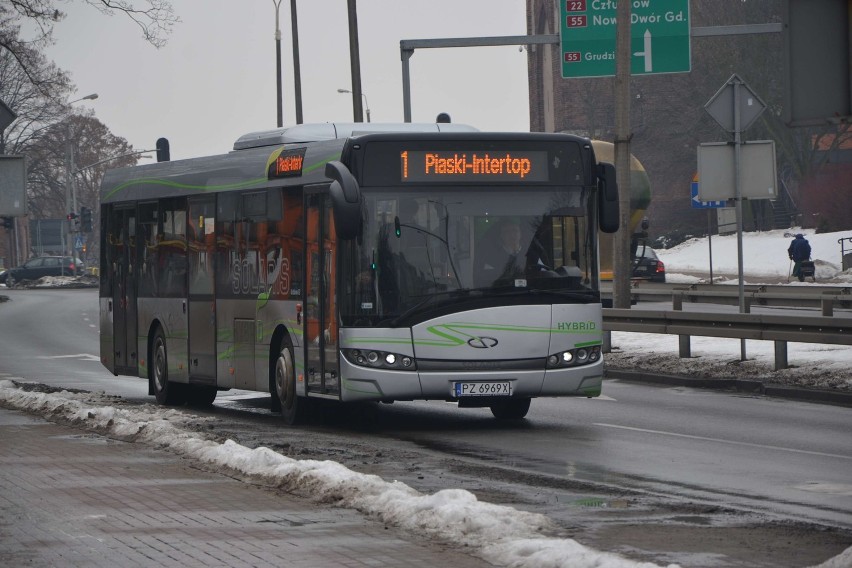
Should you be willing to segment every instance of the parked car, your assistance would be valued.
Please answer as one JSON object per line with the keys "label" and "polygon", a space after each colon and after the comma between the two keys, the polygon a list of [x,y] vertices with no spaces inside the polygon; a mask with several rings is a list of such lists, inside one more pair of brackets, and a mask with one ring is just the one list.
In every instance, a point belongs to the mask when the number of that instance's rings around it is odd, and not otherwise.
{"label": "parked car", "polygon": [[636,255],[633,260],[633,267],[632,278],[652,281],[657,282],[665,282],[665,265],[658,257],[654,249],[641,245],[637,248]]}
{"label": "parked car", "polygon": [[8,288],[24,280],[33,281],[46,276],[65,276],[81,275],[85,273],[85,266],[80,259],[67,256],[43,256],[30,259],[20,266],[8,269],[0,275],[0,283],[5,283]]}

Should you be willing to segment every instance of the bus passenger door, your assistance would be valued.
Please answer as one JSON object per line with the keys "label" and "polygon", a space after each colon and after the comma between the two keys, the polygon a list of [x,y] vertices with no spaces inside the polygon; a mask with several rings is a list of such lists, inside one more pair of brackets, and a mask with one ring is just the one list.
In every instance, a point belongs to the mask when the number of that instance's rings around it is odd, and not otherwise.
{"label": "bus passenger door", "polygon": [[110,232],[110,240],[108,244],[111,261],[108,268],[111,272],[113,282],[112,291],[113,327],[115,372],[119,374],[136,375],[138,371],[137,336],[137,308],[136,271],[135,260],[136,256],[135,245],[136,219],[135,208],[115,209],[111,222],[115,223],[114,230]]}
{"label": "bus passenger door", "polygon": [[214,229],[215,223],[215,202],[212,196],[192,198],[188,199],[188,233],[187,237],[189,286],[188,327],[189,370],[190,382],[215,383],[216,375],[216,315],[215,311],[213,259],[215,251]]}
{"label": "bus passenger door", "polygon": [[336,272],[336,239],[330,202],[326,194],[315,193],[306,195],[306,206],[307,232],[305,244],[305,283],[304,330],[307,391],[339,397],[341,391],[339,378],[337,352],[338,348],[338,335],[335,282]]}

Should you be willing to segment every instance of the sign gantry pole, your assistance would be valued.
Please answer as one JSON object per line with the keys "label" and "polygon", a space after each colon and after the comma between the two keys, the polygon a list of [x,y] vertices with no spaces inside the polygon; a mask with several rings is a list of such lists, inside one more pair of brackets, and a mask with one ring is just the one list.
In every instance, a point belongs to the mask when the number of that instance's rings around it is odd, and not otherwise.
{"label": "sign gantry pole", "polygon": [[[741,151],[742,137],[741,122],[740,89],[742,82],[737,76],[731,79],[733,83],[734,125],[734,165],[735,197],[737,232],[738,289],[739,313],[746,313],[744,294],[743,265],[743,223],[741,173]],[[746,340],[741,337],[741,361],[746,361]]]}

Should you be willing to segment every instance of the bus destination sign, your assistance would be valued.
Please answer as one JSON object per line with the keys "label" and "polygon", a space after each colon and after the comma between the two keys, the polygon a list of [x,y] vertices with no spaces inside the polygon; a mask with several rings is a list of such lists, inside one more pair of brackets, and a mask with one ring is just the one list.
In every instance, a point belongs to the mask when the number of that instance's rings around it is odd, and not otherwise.
{"label": "bus destination sign", "polygon": [[400,152],[400,176],[402,182],[417,182],[450,183],[487,181],[492,182],[549,182],[549,171],[546,151],[518,151],[510,150],[470,151],[438,150],[434,151],[404,150]]}
{"label": "bus destination sign", "polygon": [[306,148],[299,148],[297,149],[280,151],[280,153],[272,155],[268,167],[268,180],[290,177],[297,177],[302,175],[302,170]]}

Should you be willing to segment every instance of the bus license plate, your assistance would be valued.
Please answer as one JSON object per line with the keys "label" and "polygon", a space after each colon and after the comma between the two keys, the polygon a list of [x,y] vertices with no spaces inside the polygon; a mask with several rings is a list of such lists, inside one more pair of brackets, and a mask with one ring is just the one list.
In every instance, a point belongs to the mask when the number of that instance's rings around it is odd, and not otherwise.
{"label": "bus license plate", "polygon": [[491,382],[458,382],[454,383],[454,391],[456,397],[476,396],[512,396],[512,381],[493,381]]}

